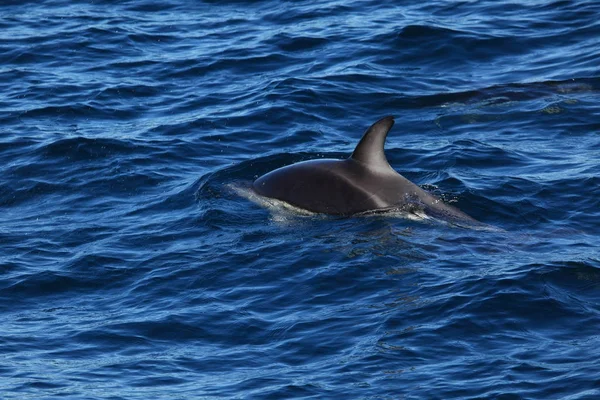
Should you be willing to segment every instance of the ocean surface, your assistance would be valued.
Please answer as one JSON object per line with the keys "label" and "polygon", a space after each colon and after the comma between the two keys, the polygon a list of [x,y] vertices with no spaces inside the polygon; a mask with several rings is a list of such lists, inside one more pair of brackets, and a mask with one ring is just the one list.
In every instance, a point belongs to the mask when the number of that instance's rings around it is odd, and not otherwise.
{"label": "ocean surface", "polygon": [[[0,15],[0,399],[600,399],[600,2],[593,0],[561,1],[285,1],[21,1],[2,1]],[[371,123],[388,114],[397,118],[386,144],[387,159],[399,173],[494,229],[481,230],[388,214],[344,218],[302,213],[260,200],[250,189],[252,181],[270,170],[306,159],[347,157]]]}

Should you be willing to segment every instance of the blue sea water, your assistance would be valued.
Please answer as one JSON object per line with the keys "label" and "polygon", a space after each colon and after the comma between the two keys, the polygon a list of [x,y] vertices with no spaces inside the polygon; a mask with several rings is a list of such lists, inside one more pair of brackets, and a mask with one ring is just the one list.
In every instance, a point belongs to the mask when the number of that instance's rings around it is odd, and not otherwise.
{"label": "blue sea water", "polygon": [[[553,1],[308,1],[101,1],[2,1],[0,12],[0,399],[281,399],[285,398],[388,399],[600,399],[600,2],[595,0]],[[349,156],[365,128],[387,114],[397,119],[386,146],[389,163],[404,176],[497,230],[483,231],[387,215],[347,218],[306,215],[261,204],[247,188],[254,178],[275,168],[310,158]]]}

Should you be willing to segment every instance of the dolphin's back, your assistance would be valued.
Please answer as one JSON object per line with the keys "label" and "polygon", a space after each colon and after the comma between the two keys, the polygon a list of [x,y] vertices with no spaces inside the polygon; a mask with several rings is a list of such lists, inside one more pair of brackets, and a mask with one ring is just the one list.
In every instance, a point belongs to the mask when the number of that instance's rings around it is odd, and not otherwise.
{"label": "dolphin's back", "polygon": [[366,211],[384,208],[388,206],[384,201],[370,191],[364,184],[368,179],[367,172],[353,161],[349,160],[337,160],[323,159],[302,162],[275,170],[261,177],[254,182],[254,188],[260,195],[284,201],[297,207],[315,212],[339,215],[350,215]]}

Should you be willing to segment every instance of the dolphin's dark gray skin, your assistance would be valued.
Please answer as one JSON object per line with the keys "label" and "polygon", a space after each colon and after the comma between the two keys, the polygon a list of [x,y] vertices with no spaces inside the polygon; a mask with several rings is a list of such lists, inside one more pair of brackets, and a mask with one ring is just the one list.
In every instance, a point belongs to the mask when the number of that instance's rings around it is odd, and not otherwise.
{"label": "dolphin's dark gray skin", "polygon": [[468,223],[480,224],[478,222],[454,207],[448,205],[411,182],[395,171],[389,164],[384,153],[384,146],[387,135],[394,124],[394,117],[388,116],[374,123],[364,134],[351,156],[346,160],[324,159],[312,160],[298,163],[277,169],[258,178],[253,185],[254,190],[260,195],[284,201],[299,208],[318,213],[348,216],[361,213],[396,210],[412,213],[424,212],[431,216],[453,221],[457,220]]}

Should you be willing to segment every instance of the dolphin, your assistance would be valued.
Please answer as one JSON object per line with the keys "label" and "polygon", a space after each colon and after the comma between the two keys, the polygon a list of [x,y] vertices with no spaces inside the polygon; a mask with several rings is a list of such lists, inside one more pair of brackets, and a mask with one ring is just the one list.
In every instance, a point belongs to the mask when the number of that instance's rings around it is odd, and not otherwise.
{"label": "dolphin", "polygon": [[466,223],[470,225],[483,225],[473,218],[422,189],[395,171],[388,162],[384,152],[384,145],[388,133],[394,124],[394,117],[387,116],[374,123],[364,134],[350,157],[346,159],[317,159],[297,163],[274,170],[258,178],[253,184],[254,191],[263,196],[280,200],[307,211],[341,216],[392,211],[398,211],[419,215],[423,214],[451,222]]}

